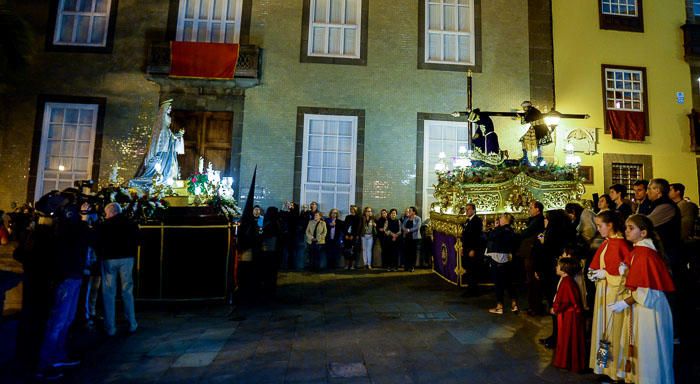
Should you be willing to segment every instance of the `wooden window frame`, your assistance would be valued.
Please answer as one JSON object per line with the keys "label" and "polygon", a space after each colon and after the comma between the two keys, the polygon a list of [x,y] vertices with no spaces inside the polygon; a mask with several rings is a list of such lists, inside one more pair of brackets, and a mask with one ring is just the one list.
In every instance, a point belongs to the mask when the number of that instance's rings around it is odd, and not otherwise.
{"label": "wooden window frame", "polygon": [[636,67],[619,65],[603,64],[601,67],[601,78],[602,86],[601,90],[604,121],[604,131],[606,134],[611,132],[609,128],[609,124],[606,111],[608,110],[607,103],[607,96],[606,91],[607,87],[606,80],[606,69],[616,70],[639,71],[642,73],[642,104],[643,102],[642,108],[645,118],[645,124],[646,128],[645,132],[645,136],[650,136],[649,113],[647,78],[646,67]]}
{"label": "wooden window frame", "polygon": [[100,164],[102,149],[104,125],[104,119],[106,103],[106,98],[96,97],[85,97],[61,95],[40,95],[37,100],[37,105],[30,163],[30,167],[28,176],[27,201],[34,201],[37,181],[39,175],[38,171],[43,133],[46,105],[50,103],[83,104],[97,104],[97,114],[95,136],[93,148],[92,167],[91,171],[93,180],[98,184],[100,171]]}
{"label": "wooden window frame", "polygon": [[119,0],[111,0],[108,19],[106,40],[104,46],[83,45],[61,44],[57,44],[54,42],[57,24],[57,18],[59,14],[58,9],[63,0],[51,0],[49,7],[49,20],[47,27],[45,45],[45,50],[49,52],[64,52],[87,53],[111,53],[113,52],[118,6]]}
{"label": "wooden window frame", "polygon": [[359,41],[360,39],[359,58],[309,55],[309,41],[311,9],[311,0],[303,0],[301,37],[300,52],[300,63],[307,63],[333,64],[346,65],[352,65],[367,66],[368,28],[369,0],[361,0],[360,28]]}
{"label": "wooden window frame", "polygon": [[643,2],[643,0],[637,0],[637,16],[628,16],[608,14],[603,13],[603,0],[598,0],[598,8],[600,29],[644,33]]}

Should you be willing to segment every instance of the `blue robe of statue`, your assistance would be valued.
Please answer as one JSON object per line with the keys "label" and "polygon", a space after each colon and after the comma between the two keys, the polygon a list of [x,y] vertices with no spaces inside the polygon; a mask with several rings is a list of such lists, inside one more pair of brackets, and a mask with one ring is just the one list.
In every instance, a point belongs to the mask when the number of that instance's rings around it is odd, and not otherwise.
{"label": "blue robe of statue", "polygon": [[497,135],[494,130],[494,125],[492,119],[486,115],[480,115],[478,121],[474,122],[476,126],[476,130],[472,138],[472,143],[475,148],[479,148],[483,154],[496,153],[500,153],[500,147]]}

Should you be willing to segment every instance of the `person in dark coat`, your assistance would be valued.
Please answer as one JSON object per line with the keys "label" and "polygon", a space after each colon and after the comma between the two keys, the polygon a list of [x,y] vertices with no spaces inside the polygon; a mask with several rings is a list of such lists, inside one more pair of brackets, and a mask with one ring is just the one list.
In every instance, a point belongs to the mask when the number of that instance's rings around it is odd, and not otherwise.
{"label": "person in dark coat", "polygon": [[385,231],[387,238],[385,243],[386,247],[385,255],[386,255],[385,265],[388,271],[398,271],[399,265],[399,254],[401,246],[401,222],[398,217],[398,210],[394,208],[390,210],[388,219],[385,227]]}
{"label": "person in dark coat", "polygon": [[270,298],[274,296],[277,285],[277,279],[281,256],[280,247],[281,243],[279,240],[281,233],[281,226],[278,208],[274,207],[268,207],[264,215],[262,231],[261,251],[261,259],[257,261],[260,265],[257,269],[259,274],[261,285],[261,293],[266,297]]}
{"label": "person in dark coat", "polygon": [[627,189],[624,185],[620,184],[613,184],[609,189],[609,194],[608,194],[613,201],[614,205],[613,209],[619,213],[624,222],[633,212],[632,204],[627,199]]}
{"label": "person in dark coat", "polygon": [[[69,329],[75,317],[83,274],[86,267],[88,248],[93,242],[93,234],[86,221],[81,220],[80,209],[74,202],[63,208],[56,227],[55,247],[51,253],[51,271],[50,278],[54,288],[52,305],[47,323],[43,341],[40,351],[37,377],[42,378],[54,377],[63,367],[79,365],[79,361],[69,359],[66,347]],[[85,206],[81,209],[87,209],[87,203]]]}
{"label": "person in dark coat", "polygon": [[465,266],[466,280],[468,287],[465,293],[469,296],[476,296],[479,294],[478,279],[478,274],[481,269],[482,260],[484,248],[484,239],[482,219],[476,215],[476,205],[470,202],[466,206],[466,214],[467,218],[462,227],[462,234],[461,238],[463,251],[461,264]]}
{"label": "person in dark coat", "polygon": [[500,153],[500,147],[497,134],[495,133],[493,120],[487,115],[481,113],[479,109],[474,109],[468,116],[468,120],[477,126],[472,137],[472,143],[474,147],[479,149],[483,154],[496,153]]}
{"label": "person in dark coat", "polygon": [[343,244],[343,254],[345,258],[346,268],[348,270],[355,268],[354,264],[361,247],[360,242],[360,226],[361,222],[360,218],[357,214],[358,208],[354,205],[350,205],[349,214],[345,216],[344,223],[345,221]]}
{"label": "person in dark coat", "polygon": [[634,199],[636,205],[636,209],[635,213],[644,215],[648,215],[653,210],[652,205],[650,200],[647,195],[647,191],[649,182],[646,180],[638,180],[633,183]]}
{"label": "person in dark coat", "polygon": [[538,236],[544,232],[544,218],[543,211],[544,207],[542,203],[537,201],[532,201],[529,205],[528,212],[530,217],[527,222],[527,226],[520,234],[521,241],[518,254],[522,259],[524,264],[525,280],[527,288],[528,302],[529,307],[527,311],[527,315],[544,315],[544,309],[542,306],[542,293],[539,278],[535,275],[536,269],[535,256],[533,253],[533,249],[537,241]]}
{"label": "person in dark coat", "polygon": [[339,217],[339,210],[334,208],[330,210],[328,217],[325,220],[327,229],[327,233],[325,243],[325,247],[327,263],[327,268],[332,269],[342,267],[341,256],[345,226],[343,221]]}
{"label": "person in dark coat", "polygon": [[116,333],[115,314],[115,298],[117,290],[117,282],[119,280],[124,314],[129,324],[129,333],[135,332],[138,326],[135,315],[133,291],[133,278],[134,260],[137,254],[140,237],[138,225],[123,214],[120,205],[116,203],[110,203],[105,208],[105,216],[106,220],[97,227],[97,242],[95,248],[96,253],[102,264],[102,294],[104,309],[104,322],[106,334],[113,337]]}
{"label": "person in dark coat", "polygon": [[[556,272],[557,259],[563,254],[565,249],[575,244],[575,239],[576,233],[574,228],[564,210],[557,209],[548,211],[545,213],[545,230],[534,250],[536,265],[535,277],[539,283],[542,295],[551,308],[557,287]],[[552,335],[541,341],[546,347],[554,347],[557,339],[557,331],[556,316],[552,316],[553,322]]]}
{"label": "person in dark coat", "polygon": [[517,302],[517,290],[514,289],[512,271],[512,255],[517,246],[517,236],[511,226],[511,224],[514,219],[512,215],[508,213],[503,213],[496,222],[496,227],[488,233],[486,252],[489,262],[495,287],[497,303],[496,307],[489,309],[490,314],[504,314],[504,292],[507,290],[511,300],[511,312],[516,313],[520,311]]}

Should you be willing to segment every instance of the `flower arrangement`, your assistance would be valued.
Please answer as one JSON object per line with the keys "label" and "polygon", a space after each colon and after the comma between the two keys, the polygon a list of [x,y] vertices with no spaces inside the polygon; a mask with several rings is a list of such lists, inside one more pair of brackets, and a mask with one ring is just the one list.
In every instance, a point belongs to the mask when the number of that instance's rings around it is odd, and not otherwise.
{"label": "flower arrangement", "polygon": [[542,167],[516,166],[480,167],[457,169],[445,172],[438,172],[438,185],[451,184],[496,184],[504,182],[514,178],[521,173],[540,181],[575,181],[577,176],[575,170],[571,167],[567,166],[547,165]]}

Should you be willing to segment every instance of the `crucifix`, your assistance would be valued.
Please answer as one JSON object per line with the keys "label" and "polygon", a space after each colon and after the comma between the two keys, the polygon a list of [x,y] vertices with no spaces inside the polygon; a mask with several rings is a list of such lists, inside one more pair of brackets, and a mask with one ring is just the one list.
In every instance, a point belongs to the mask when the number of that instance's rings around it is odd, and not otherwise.
{"label": "crucifix", "polygon": [[532,165],[528,160],[528,152],[537,152],[536,165],[544,165],[540,147],[553,142],[551,135],[562,118],[573,119],[586,119],[591,117],[587,114],[563,114],[556,111],[554,107],[547,113],[542,113],[528,101],[522,102],[523,111],[511,112],[505,112],[483,111],[473,108],[473,99],[472,95],[473,75],[472,70],[467,70],[467,100],[466,111],[457,111],[450,114],[454,117],[467,116],[468,130],[468,150],[473,151],[474,124],[479,123],[487,128],[482,131],[484,135],[483,155],[489,155],[489,151],[493,150],[492,156],[501,157],[495,160],[498,164],[503,162],[503,155],[499,148],[488,148],[486,139],[493,130],[492,116],[500,117],[521,118],[521,124],[529,124],[528,131],[519,139],[523,144],[523,157],[521,161],[522,165]]}

